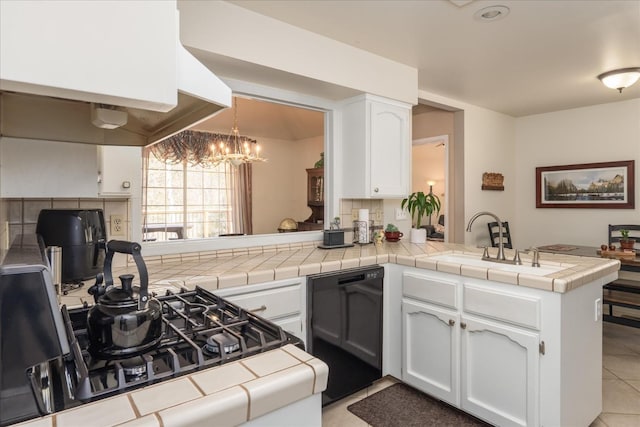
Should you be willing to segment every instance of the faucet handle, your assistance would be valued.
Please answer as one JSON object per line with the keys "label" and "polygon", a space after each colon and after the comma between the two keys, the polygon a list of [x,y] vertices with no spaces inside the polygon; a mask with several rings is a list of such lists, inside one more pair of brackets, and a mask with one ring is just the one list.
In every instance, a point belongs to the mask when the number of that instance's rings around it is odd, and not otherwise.
{"label": "faucet handle", "polygon": [[490,258],[488,248],[489,247],[485,246],[483,252],[482,259],[488,259]]}
{"label": "faucet handle", "polygon": [[539,258],[539,251],[537,247],[531,247],[531,251],[533,252],[532,265],[532,267],[540,267]]}
{"label": "faucet handle", "polygon": [[513,260],[515,264],[520,265],[522,265],[522,262],[520,257],[520,253],[518,249],[515,249],[515,252]]}

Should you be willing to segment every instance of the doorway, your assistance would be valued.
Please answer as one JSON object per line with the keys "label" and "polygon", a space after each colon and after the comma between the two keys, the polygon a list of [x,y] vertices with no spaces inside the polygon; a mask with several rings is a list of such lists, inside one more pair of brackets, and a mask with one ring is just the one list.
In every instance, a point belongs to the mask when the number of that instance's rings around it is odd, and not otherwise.
{"label": "doorway", "polygon": [[441,205],[440,212],[432,214],[427,220],[426,225],[430,225],[429,235],[431,240],[442,240],[447,241],[447,229],[448,223],[447,219],[448,193],[448,164],[449,135],[440,135],[439,136],[416,139],[412,141],[412,192],[432,193],[440,199]]}

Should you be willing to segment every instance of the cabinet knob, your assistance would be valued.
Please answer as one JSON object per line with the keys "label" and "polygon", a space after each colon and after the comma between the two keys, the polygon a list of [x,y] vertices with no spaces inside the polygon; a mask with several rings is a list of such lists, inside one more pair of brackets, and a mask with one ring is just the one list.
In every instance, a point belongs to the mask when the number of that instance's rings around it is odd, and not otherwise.
{"label": "cabinet knob", "polygon": [[466,329],[467,325],[466,323],[462,322],[461,321],[460,326],[462,329]]}
{"label": "cabinet knob", "polygon": [[374,188],[374,192],[377,192],[375,193],[379,192],[379,188],[377,187],[376,187]]}
{"label": "cabinet knob", "polygon": [[449,325],[450,326],[454,326],[455,324],[455,320],[451,319],[448,321]]}

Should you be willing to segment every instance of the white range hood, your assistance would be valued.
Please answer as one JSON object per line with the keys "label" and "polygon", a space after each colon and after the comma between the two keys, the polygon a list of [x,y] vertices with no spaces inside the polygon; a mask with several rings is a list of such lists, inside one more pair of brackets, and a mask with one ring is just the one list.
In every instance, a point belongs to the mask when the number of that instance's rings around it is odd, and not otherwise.
{"label": "white range hood", "polygon": [[[182,46],[178,39],[178,13],[173,0],[142,2],[29,2],[0,2],[0,136],[77,142],[107,145],[149,145],[207,119],[223,108],[230,107],[232,101],[231,90]],[[92,125],[92,113],[96,114],[96,105],[106,110],[112,108],[126,113],[126,124],[112,130]]]}

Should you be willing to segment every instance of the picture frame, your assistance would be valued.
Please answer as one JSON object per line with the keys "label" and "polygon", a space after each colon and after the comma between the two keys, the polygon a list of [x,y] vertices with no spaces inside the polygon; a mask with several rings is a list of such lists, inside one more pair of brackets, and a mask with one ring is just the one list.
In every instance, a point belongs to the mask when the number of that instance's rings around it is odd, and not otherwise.
{"label": "picture frame", "polygon": [[635,160],[591,163],[556,166],[536,167],[536,208],[575,208],[608,209],[635,209],[634,173],[635,165]]}

